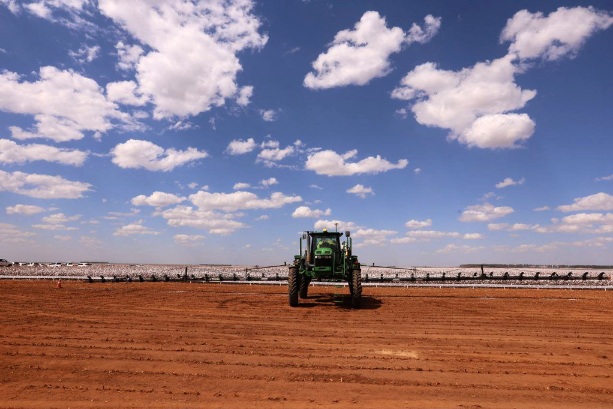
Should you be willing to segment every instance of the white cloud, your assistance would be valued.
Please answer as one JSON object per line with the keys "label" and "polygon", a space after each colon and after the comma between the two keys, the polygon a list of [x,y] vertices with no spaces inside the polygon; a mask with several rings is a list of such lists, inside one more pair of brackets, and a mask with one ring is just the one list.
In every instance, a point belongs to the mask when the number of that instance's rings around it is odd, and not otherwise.
{"label": "white cloud", "polygon": [[318,220],[314,225],[314,230],[321,230],[326,229],[329,231],[333,231],[337,228],[339,232],[350,231],[354,232],[362,228],[353,222],[346,222],[338,220]]}
{"label": "white cloud", "polygon": [[[285,148],[281,149],[277,147],[273,147],[262,149],[258,155],[257,154],[256,162],[261,162],[268,166],[274,166],[277,162],[281,161],[287,157],[293,155],[295,152],[295,147],[290,145]],[[276,142],[278,145],[278,141],[273,141]]]}
{"label": "white cloud", "polygon": [[157,207],[163,207],[176,204],[183,202],[187,198],[177,196],[173,194],[158,191],[154,191],[150,196],[141,195],[134,197],[131,201],[132,205],[139,206],[145,205]]}
{"label": "white cloud", "polygon": [[116,45],[116,49],[118,54],[119,60],[117,63],[117,67],[121,70],[125,70],[126,71],[135,69],[137,63],[141,56],[143,55],[144,51],[141,46],[135,45],[127,45],[120,41]]}
{"label": "white cloud", "polygon": [[463,239],[468,240],[482,239],[483,237],[483,235],[479,233],[467,233],[463,235]]}
{"label": "white cloud", "polygon": [[430,62],[419,65],[405,76],[401,81],[401,86],[392,91],[392,97],[404,100],[418,100],[410,108],[421,125],[434,126],[451,130],[449,138],[473,147],[486,148],[513,148],[530,137],[534,130],[534,123],[526,114],[513,114],[508,112],[522,108],[537,94],[533,90],[523,90],[514,83],[514,76],[520,69],[513,64],[515,56],[508,55],[490,62],[481,62],[457,72],[441,70],[435,64]]}
{"label": "white cloud", "polygon": [[200,209],[205,211],[220,210],[227,212],[231,212],[239,210],[280,208],[284,205],[302,201],[301,196],[288,196],[279,192],[275,192],[271,194],[270,198],[260,198],[255,194],[250,192],[240,191],[229,193],[213,193],[200,191],[189,196],[190,201]]}
{"label": "white cloud", "polygon": [[431,219],[427,219],[423,221],[420,221],[412,219],[405,223],[405,226],[410,229],[421,229],[425,227],[428,227],[432,225],[432,221]]}
{"label": "white cloud", "polygon": [[49,224],[63,224],[72,221],[76,221],[80,219],[81,215],[67,216],[63,213],[57,213],[44,217],[43,217],[42,221]]}
{"label": "white cloud", "polygon": [[263,187],[267,188],[271,186],[277,185],[279,183],[276,178],[272,177],[271,178],[265,179],[260,181],[260,183]]}
{"label": "white cloud", "polygon": [[253,86],[243,86],[240,90],[237,97],[236,102],[239,106],[244,106],[242,107],[249,105],[250,101],[250,99],[253,95]]}
{"label": "white cloud", "polygon": [[403,78],[400,86],[393,90],[392,97],[403,100],[416,100],[411,109],[417,121],[423,125],[450,129],[449,139],[474,147],[489,149],[516,148],[531,137],[535,128],[535,123],[528,115],[511,112],[523,108],[536,94],[535,90],[522,90],[515,82],[514,76],[531,67],[524,60],[539,57],[554,60],[566,55],[574,55],[590,35],[613,24],[613,18],[610,13],[589,8],[576,7],[572,9],[560,8],[546,17],[539,13],[533,14],[525,10],[519,12],[508,22],[501,35],[501,41],[512,41],[507,56],[491,61],[482,62],[456,72],[437,69],[436,64],[430,62],[419,65]]}
{"label": "white cloud", "polygon": [[0,4],[4,4],[13,14],[18,14],[20,11],[20,7],[16,0],[0,0]]}
{"label": "white cloud", "polygon": [[323,216],[329,216],[331,213],[331,209],[322,210],[316,209],[311,209],[307,206],[301,206],[296,208],[292,215],[293,218],[319,218]]}
{"label": "white cloud", "polygon": [[45,209],[41,207],[33,205],[28,205],[16,204],[18,205],[10,206],[6,207],[6,212],[8,215],[17,214],[28,215],[32,215],[40,213],[45,211]]}
{"label": "white cloud", "polygon": [[520,144],[530,138],[534,132],[535,124],[533,120],[526,114],[518,114],[506,113],[504,114],[496,114],[484,115],[478,118],[472,123],[470,127],[464,130],[463,134],[459,137],[459,141],[470,147],[476,147],[484,149],[515,148]]}
{"label": "white cloud", "polygon": [[357,150],[352,150],[342,155],[330,150],[325,150],[314,153],[308,156],[305,166],[306,169],[315,171],[317,174],[331,176],[345,176],[359,174],[374,174],[384,172],[395,169],[404,169],[408,164],[408,160],[404,159],[399,160],[396,165],[378,156],[365,158],[358,162],[346,162],[357,155]]}
{"label": "white cloud", "polygon": [[551,210],[549,206],[543,206],[533,209],[535,211],[540,211],[538,212],[545,211]]}
{"label": "white cloud", "polygon": [[252,151],[256,148],[257,144],[256,145],[254,138],[250,138],[245,141],[240,139],[238,140],[232,140],[229,144],[226,150],[230,155],[240,155],[248,153]]}
{"label": "white cloud", "polygon": [[278,118],[278,111],[272,110],[274,109],[271,109],[267,110],[260,110],[260,114],[261,114],[263,120],[267,122],[273,122],[277,120]]}
{"label": "white cloud", "polygon": [[581,211],[590,210],[613,210],[613,196],[603,192],[601,192],[596,194],[580,198],[575,198],[573,205],[566,205],[558,206],[557,209],[563,212]]}
{"label": "white cloud", "polygon": [[28,244],[32,243],[31,238],[38,234],[26,231],[22,228],[15,225],[0,222],[0,243],[23,244]]}
{"label": "white cloud", "polygon": [[76,150],[63,149],[41,144],[20,145],[10,140],[4,139],[0,139],[0,163],[12,164],[13,163],[21,164],[26,162],[39,160],[77,166],[81,166],[88,156],[87,152]]}
{"label": "white cloud", "polygon": [[75,227],[72,227],[66,226],[62,224],[33,224],[32,227],[38,229],[52,231],[72,231],[79,230]]}
{"label": "white cloud", "polygon": [[466,245],[448,244],[442,249],[437,250],[436,253],[460,253],[467,254],[476,252],[484,249],[485,247],[482,246],[474,247]]}
{"label": "white cloud", "polygon": [[367,195],[374,195],[373,189],[369,187],[366,187],[360,184],[357,184],[345,192],[353,194],[361,198],[366,198]]}
{"label": "white cloud", "polygon": [[514,209],[506,206],[496,207],[488,203],[485,203],[481,205],[468,206],[462,213],[459,220],[463,222],[486,222],[503,217],[514,212]]}
{"label": "white cloud", "polygon": [[368,229],[360,228],[353,232],[351,237],[357,238],[358,243],[353,246],[357,248],[372,246],[382,246],[388,242],[388,236],[393,235],[398,233],[395,231],[390,230]]}
{"label": "white cloud", "polygon": [[236,229],[247,227],[242,223],[232,219],[236,216],[229,214],[222,214],[210,211],[195,209],[189,206],[179,206],[167,210],[162,213],[162,217],[166,219],[169,226],[178,227],[188,227],[208,230],[209,233],[219,235],[225,235],[233,233]]}
{"label": "white cloud", "polygon": [[205,158],[209,155],[204,151],[200,151],[191,147],[183,151],[178,151],[174,149],[170,148],[166,150],[148,141],[131,139],[126,142],[117,145],[110,151],[113,157],[112,162],[122,168],[143,168],[152,171],[170,171],[176,167],[181,166],[199,159]]}
{"label": "white cloud", "polygon": [[100,46],[93,46],[89,47],[84,45],[77,51],[69,51],[69,55],[76,60],[79,64],[90,63],[97,58],[100,52]]}
{"label": "white cloud", "polygon": [[394,238],[390,240],[390,243],[395,244],[404,244],[413,243],[417,241],[417,239],[413,237],[405,236],[404,237]]}
{"label": "white cloud", "polygon": [[489,231],[508,231],[513,232],[520,231],[533,230],[537,230],[542,227],[537,224],[533,224],[517,223],[513,224],[503,223],[491,223],[487,225]]}
{"label": "white cloud", "polygon": [[436,231],[428,230],[430,231],[422,230],[416,230],[407,232],[407,236],[418,239],[422,240],[426,240],[442,238],[448,237],[455,238],[460,237],[460,233],[456,232],[450,232]]}
{"label": "white cloud", "polygon": [[525,178],[518,180],[517,181],[513,179],[508,177],[509,178],[505,178],[502,182],[497,183],[495,186],[496,188],[501,189],[509,186],[522,185],[525,183]]}
{"label": "white cloud", "polygon": [[127,114],[121,113],[113,103],[107,100],[98,84],[94,81],[70,70],[62,71],[54,67],[40,67],[38,82],[22,82],[18,74],[6,71],[0,73],[0,110],[18,114],[33,115],[35,119],[34,129],[28,131],[16,126],[10,128],[14,139],[23,139],[40,137],[51,139],[57,142],[81,139],[86,131],[104,133],[115,126],[114,121],[134,127],[134,122]]}
{"label": "white cloud", "polygon": [[509,19],[500,37],[501,41],[511,41],[509,52],[517,54],[522,59],[542,58],[546,60],[556,60],[568,55],[574,56],[589,37],[598,31],[606,29],[613,24],[613,17],[610,12],[596,10],[591,7],[579,7],[569,8],[561,7],[545,17],[541,12],[532,13],[527,10],[521,10]]}
{"label": "white cloud", "polygon": [[237,183],[235,183],[233,187],[234,190],[241,190],[251,188],[251,186],[249,183],[239,182]]}
{"label": "white cloud", "polygon": [[568,216],[561,219],[556,218],[552,218],[552,225],[535,228],[538,233],[576,233],[599,234],[605,234],[610,235],[613,231],[613,213],[580,213]]}
{"label": "white cloud", "polygon": [[126,105],[135,106],[143,106],[148,102],[146,97],[138,94],[137,85],[134,81],[121,81],[115,82],[108,83],[106,87],[108,99],[111,101]]}
{"label": "white cloud", "polygon": [[613,174],[608,176],[596,178],[595,181],[613,181]]}
{"label": "white cloud", "polygon": [[199,114],[217,106],[222,106],[227,98],[241,98],[236,76],[243,69],[236,54],[247,48],[262,48],[267,41],[267,36],[257,33],[261,22],[252,14],[253,2],[245,0],[202,2],[166,1],[159,4],[143,0],[99,0],[100,11],[119,24],[131,35],[150,50],[142,55],[135,64],[140,92],[148,96],[155,105],[154,118],[159,119],[177,116],[181,117]]}
{"label": "white cloud", "polygon": [[17,172],[11,173],[0,170],[0,191],[7,191],[35,198],[52,199],[57,199],[61,198],[72,199],[81,198],[85,192],[91,190],[91,185],[87,183],[67,180],[59,176],[54,176],[38,174],[29,174],[21,172]]}
{"label": "white cloud", "polygon": [[440,18],[426,16],[424,29],[414,24],[406,35],[400,27],[388,28],[384,17],[380,16],[376,11],[367,11],[355,25],[354,30],[343,30],[337,33],[329,48],[326,52],[319,55],[312,65],[314,71],[307,74],[304,80],[304,86],[313,89],[322,89],[350,85],[365,85],[372,79],[385,76],[391,71],[389,58],[391,54],[399,52],[404,44],[409,44],[413,42],[428,42],[436,33],[440,25]]}
{"label": "white cloud", "polygon": [[116,230],[113,234],[115,236],[121,236],[142,235],[158,235],[159,233],[149,228],[142,225],[143,221],[139,220],[134,223],[122,226]]}
{"label": "white cloud", "polygon": [[[59,21],[70,27],[78,24],[78,12],[81,11],[90,0],[34,0],[28,3],[23,2],[20,4],[12,0],[2,0],[2,2],[8,3],[9,9],[15,14],[19,13],[22,9],[40,18],[47,19],[51,21]],[[62,15],[68,12],[68,18]],[[63,17],[57,17],[53,14],[58,14]],[[61,13],[54,13],[59,11]],[[71,20],[77,20],[76,22]]]}
{"label": "white cloud", "polygon": [[173,236],[174,241],[179,244],[188,245],[192,245],[203,240],[205,237],[201,235],[194,235],[178,234]]}

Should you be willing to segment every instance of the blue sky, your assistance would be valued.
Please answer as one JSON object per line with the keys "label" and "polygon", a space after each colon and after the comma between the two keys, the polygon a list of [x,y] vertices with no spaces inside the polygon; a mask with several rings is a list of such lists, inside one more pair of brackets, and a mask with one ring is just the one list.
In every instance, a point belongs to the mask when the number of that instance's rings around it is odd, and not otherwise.
{"label": "blue sky", "polygon": [[0,0],[0,257],[15,260],[189,263],[276,264],[291,260],[297,251],[300,231],[320,228],[351,230],[356,252],[365,264],[409,266],[447,266],[478,263],[613,264],[613,14],[610,1],[439,1],[397,1],[103,0]]}

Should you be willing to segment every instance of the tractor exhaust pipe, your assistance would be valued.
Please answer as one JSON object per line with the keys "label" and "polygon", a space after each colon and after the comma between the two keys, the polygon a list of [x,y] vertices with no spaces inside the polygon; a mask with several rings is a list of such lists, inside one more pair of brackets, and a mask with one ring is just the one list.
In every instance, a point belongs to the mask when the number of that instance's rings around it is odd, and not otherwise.
{"label": "tractor exhaust pipe", "polygon": [[303,238],[306,239],[306,260],[308,264],[312,264],[311,245],[311,238],[307,231],[303,234]]}

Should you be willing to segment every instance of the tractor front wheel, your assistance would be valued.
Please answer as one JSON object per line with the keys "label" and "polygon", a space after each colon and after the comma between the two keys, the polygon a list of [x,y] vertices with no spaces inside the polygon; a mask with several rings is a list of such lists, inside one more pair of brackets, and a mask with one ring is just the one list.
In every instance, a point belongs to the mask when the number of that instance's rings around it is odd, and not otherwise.
{"label": "tractor front wheel", "polygon": [[362,287],[361,276],[361,268],[352,270],[350,287],[352,307],[355,308],[360,308],[361,306]]}
{"label": "tractor front wheel", "polygon": [[311,278],[306,276],[302,276],[304,277],[301,277],[299,289],[299,294],[300,298],[305,299],[306,299],[308,295],[308,291],[311,280]]}
{"label": "tractor front wheel", "polygon": [[298,273],[298,267],[290,267],[288,277],[288,285],[289,305],[292,307],[296,307],[298,304],[298,296],[300,284],[300,277]]}

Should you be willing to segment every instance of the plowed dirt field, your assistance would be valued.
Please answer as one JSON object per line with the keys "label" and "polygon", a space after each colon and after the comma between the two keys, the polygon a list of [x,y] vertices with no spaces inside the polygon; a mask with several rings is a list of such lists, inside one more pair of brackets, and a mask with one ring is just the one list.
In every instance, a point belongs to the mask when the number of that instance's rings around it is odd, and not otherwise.
{"label": "plowed dirt field", "polygon": [[350,310],[346,287],[310,287],[310,297],[295,308],[288,307],[286,286],[179,283],[92,283],[65,281],[60,289],[53,280],[36,281],[0,281],[0,408],[475,408],[613,408],[613,294],[609,291],[577,290],[533,290],[406,288],[364,288],[363,309]]}

